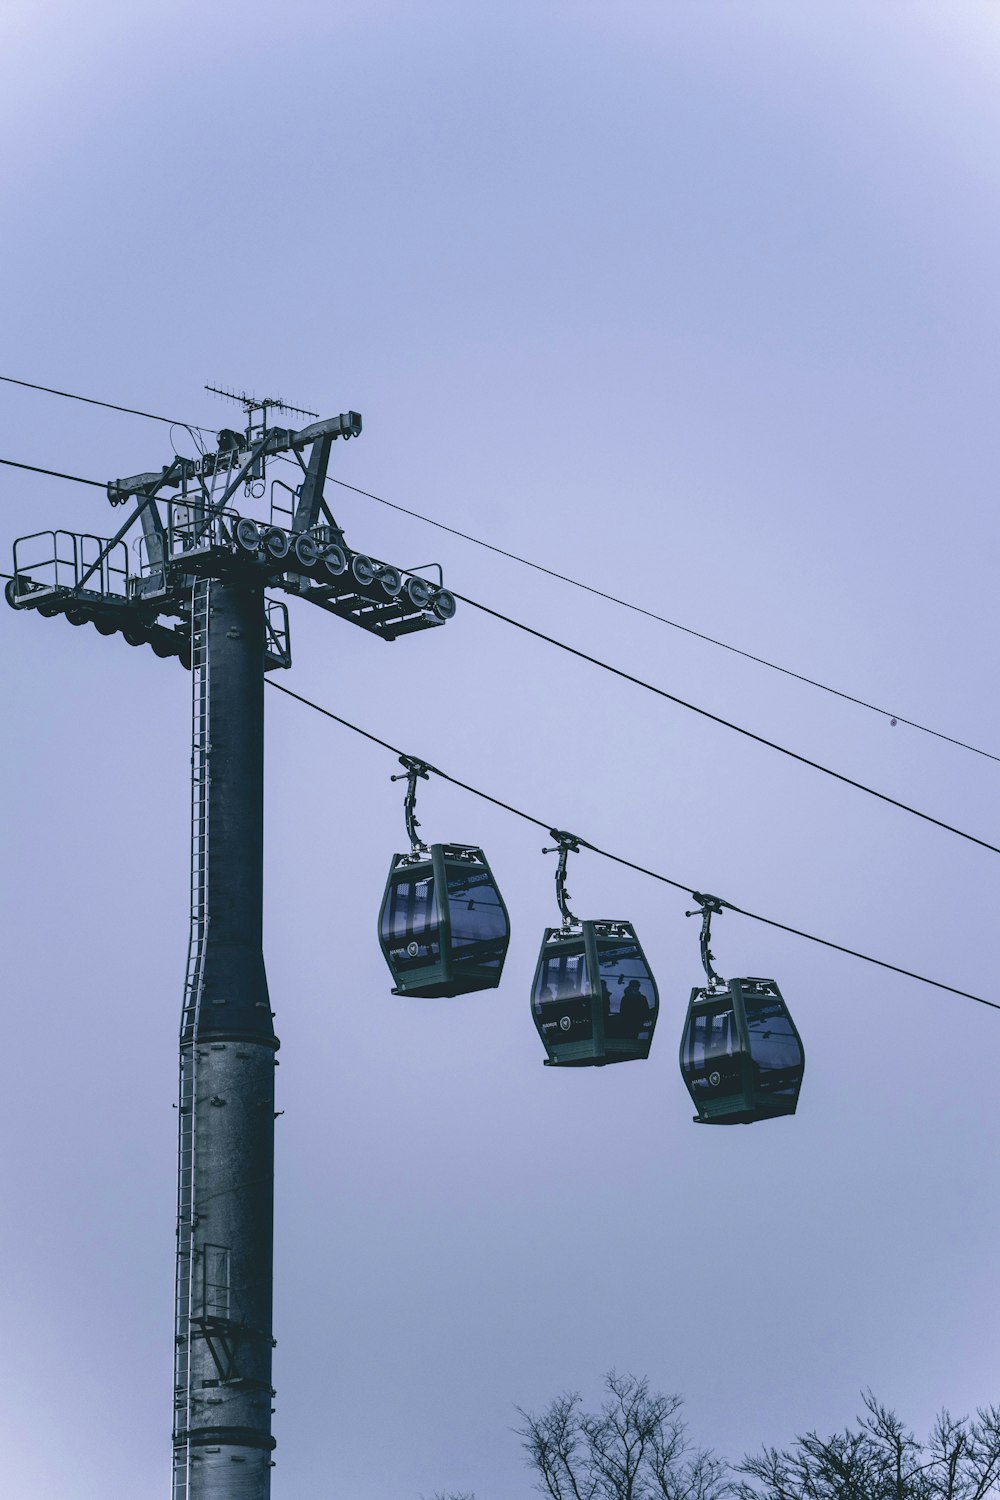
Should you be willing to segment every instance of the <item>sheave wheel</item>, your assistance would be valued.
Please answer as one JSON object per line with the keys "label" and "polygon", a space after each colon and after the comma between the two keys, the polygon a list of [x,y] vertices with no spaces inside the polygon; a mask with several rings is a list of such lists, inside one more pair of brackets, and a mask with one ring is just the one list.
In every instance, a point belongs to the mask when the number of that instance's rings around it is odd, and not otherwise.
{"label": "sheave wheel", "polygon": [[406,591],[413,605],[418,608],[425,608],[430,602],[433,591],[432,586],[425,580],[414,575],[407,581]]}
{"label": "sheave wheel", "polygon": [[238,547],[244,552],[253,554],[259,551],[261,543],[261,536],[259,527],[253,519],[244,516],[237,523],[235,530],[235,537]]}
{"label": "sheave wheel", "polygon": [[363,554],[356,554],[351,563],[351,570],[356,580],[364,586],[371,584],[375,577],[375,569],[371,560]]}
{"label": "sheave wheel", "polygon": [[332,578],[341,577],[347,570],[348,565],[346,555],[342,547],[334,543],[323,551],[321,559],[323,570]]}
{"label": "sheave wheel", "polygon": [[285,558],[290,550],[290,541],[288,535],[278,527],[270,527],[265,530],[262,538],[264,547],[271,557],[277,560]]}

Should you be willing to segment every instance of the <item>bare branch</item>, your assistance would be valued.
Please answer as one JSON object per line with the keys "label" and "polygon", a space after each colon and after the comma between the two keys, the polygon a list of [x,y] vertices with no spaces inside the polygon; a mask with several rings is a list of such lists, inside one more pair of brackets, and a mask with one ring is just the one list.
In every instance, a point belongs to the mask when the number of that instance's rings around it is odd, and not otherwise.
{"label": "bare branch", "polygon": [[728,1490],[725,1465],[706,1451],[690,1453],[680,1412],[681,1398],[651,1390],[647,1379],[611,1370],[605,1378],[606,1398],[597,1412],[583,1412],[578,1393],[557,1398],[539,1417],[519,1409],[525,1425],[518,1429],[529,1465],[536,1473],[536,1488],[551,1500],[721,1500]]}

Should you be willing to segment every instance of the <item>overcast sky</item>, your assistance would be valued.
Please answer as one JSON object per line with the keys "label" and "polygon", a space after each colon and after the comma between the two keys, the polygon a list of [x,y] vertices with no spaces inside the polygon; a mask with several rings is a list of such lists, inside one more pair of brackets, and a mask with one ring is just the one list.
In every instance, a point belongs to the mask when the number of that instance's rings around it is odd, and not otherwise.
{"label": "overcast sky", "polygon": [[[994,602],[998,532],[1000,6],[993,0],[727,0],[221,4],[6,0],[0,22],[3,373],[219,428],[239,418],[204,382],[244,387],[327,413],[362,411],[362,439],[336,448],[333,475],[999,755]],[[485,846],[510,908],[514,937],[499,991],[434,1003],[394,998],[374,932],[386,869],[405,836],[393,757],[295,703],[268,693],[266,956],[279,1036],[274,1500],[414,1500],[446,1486],[501,1500],[528,1496],[513,1412],[573,1387],[593,1402],[611,1365],[686,1395],[693,1435],[729,1455],[851,1421],[867,1384],[916,1425],[996,1399],[996,1075],[1000,1014],[730,915],[713,945],[723,973],[774,975],[793,1009],[808,1059],[798,1116],[731,1131],[696,1128],[676,1063],[685,1004],[702,971],[685,896],[587,854],[573,861],[569,884],[580,916],[631,918],[657,974],[663,1007],[650,1061],[601,1070],[546,1070],[527,1001],[540,938],[557,913],[545,835],[439,781],[420,788],[424,835]],[[176,664],[56,620],[2,611],[7,1139],[0,1170],[4,1491],[15,1497],[148,1500],[169,1492],[177,1035],[186,943],[189,678]],[[300,604],[287,685],[503,799],[699,889],[996,1000],[997,858],[463,607],[448,627],[387,644]],[[403,565],[440,560],[450,585],[958,826],[998,843],[997,765],[527,570],[331,484],[328,493],[352,546]],[[1,385],[2,456],[106,481],[193,451],[182,430]],[[6,538],[54,526],[107,535],[118,522],[98,490],[4,469],[0,489]]]}

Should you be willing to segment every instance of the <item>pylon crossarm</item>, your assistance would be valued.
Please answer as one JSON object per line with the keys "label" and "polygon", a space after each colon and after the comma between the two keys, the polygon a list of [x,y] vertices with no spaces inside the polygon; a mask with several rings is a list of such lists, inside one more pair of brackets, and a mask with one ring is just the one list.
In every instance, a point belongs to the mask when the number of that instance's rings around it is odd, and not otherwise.
{"label": "pylon crossarm", "polygon": [[[123,633],[130,644],[150,643],[159,654],[189,660],[189,603],[192,581],[197,577],[289,592],[386,640],[444,624],[456,614],[456,600],[440,580],[433,584],[416,569],[403,569],[349,548],[323,493],[332,442],[361,433],[361,415],[352,411],[298,429],[220,430],[218,449],[195,458],[177,457],[162,469],[108,482],[107,493],[113,507],[137,501],[114,538],[99,541],[96,558],[86,537],[72,539],[72,583],[65,583],[60,573],[57,541],[41,567],[55,568],[43,583],[17,561],[6,592],[12,607],[66,615],[74,625],[92,621],[103,634]],[[267,525],[228,507],[227,503],[241,484],[258,487],[267,455],[291,451],[304,473],[289,508]],[[137,520],[142,526],[138,571],[109,567],[108,560]],[[284,618],[268,650],[268,667],[291,664]],[[180,627],[170,630],[157,622],[161,614],[180,618]],[[97,591],[86,588],[95,575],[101,580]],[[312,444],[307,463],[301,455]],[[216,479],[225,480],[217,495]]]}
{"label": "pylon crossarm", "polygon": [[179,487],[184,480],[239,470],[236,476],[218,504],[225,505],[254,463],[267,456],[292,451],[296,456],[306,447],[318,439],[329,436],[331,441],[339,436],[347,439],[359,435],[363,427],[360,413],[351,412],[319,421],[299,430],[268,428],[258,441],[238,448],[226,448],[214,453],[205,453],[198,459],[179,458],[159,472],[146,472],[108,482],[108,497],[112,505],[124,504],[131,495],[142,493],[152,484]]}
{"label": "pylon crossarm", "polygon": [[360,413],[350,412],[338,416],[318,421],[302,429],[288,434],[289,441],[286,446],[294,450],[300,450],[317,439],[328,435],[332,438],[342,437],[346,440],[360,435],[362,428],[362,419]]}
{"label": "pylon crossarm", "polygon": [[[263,477],[263,471],[257,467],[265,457],[291,450],[298,451],[320,440],[328,446],[337,437],[349,438],[361,434],[361,415],[354,412],[319,421],[299,431],[277,428],[267,429],[251,449],[246,461],[242,463],[236,476],[227,486],[221,499],[213,508],[220,510],[226,505],[241,484],[252,478]],[[325,481],[325,463],[322,470]],[[243,452],[237,457],[242,460]]]}

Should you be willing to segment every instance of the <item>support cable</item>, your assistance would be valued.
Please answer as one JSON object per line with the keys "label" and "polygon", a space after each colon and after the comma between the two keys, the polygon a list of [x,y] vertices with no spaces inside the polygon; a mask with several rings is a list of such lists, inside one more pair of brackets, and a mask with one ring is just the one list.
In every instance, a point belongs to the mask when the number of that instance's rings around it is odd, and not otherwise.
{"label": "support cable", "polygon": [[[903,724],[964,750],[1000,763],[999,755],[869,702],[863,699],[664,616],[628,600],[544,565],[347,482],[331,477],[331,482],[403,514],[588,593],[732,653],[889,719],[892,725]],[[111,403],[0,375],[0,381],[144,417],[194,432],[215,434],[214,429]],[[7,460],[0,461],[17,467],[102,487],[99,483]]]}
{"label": "support cable", "polygon": [[1000,756],[863,699],[664,616],[628,600],[451,526],[371,492],[331,476],[329,481],[340,486],[510,560],[657,622],[675,629],[889,719],[891,724],[902,724],[940,739],[952,745],[1000,763]]}
{"label": "support cable", "polygon": [[[727,908],[749,919],[922,983],[1000,1011],[1000,1003],[934,979],[879,958],[727,902]],[[424,768],[443,780],[548,832],[552,832],[550,820],[539,818],[422,760]],[[269,677],[268,685],[397,756],[406,754],[400,748]],[[693,887],[577,837],[576,842],[583,848],[656,881],[677,889],[697,900],[699,894]]]}
{"label": "support cable", "polygon": [[106,401],[60,390],[8,376],[0,375],[0,381],[45,393],[153,420],[171,425],[178,425],[201,432],[215,434],[216,429],[202,427],[175,419]]}
{"label": "support cable", "polygon": [[106,491],[108,487],[106,483],[56,471],[46,468],[15,461],[0,457],[0,463],[15,468],[59,478],[81,484],[99,488]]}
{"label": "support cable", "polygon": [[[918,817],[994,852],[1000,853],[1000,848],[950,825],[736,725],[562,642],[470,599],[455,595],[475,607],[663,697],[863,791]],[[1000,1010],[1000,1004],[759,914],[733,907],[740,914],[774,928],[957,995]],[[435,774],[464,790],[546,830],[550,829],[549,820],[537,818],[432,766],[428,766]],[[268,684],[397,755],[405,752],[269,678]],[[696,896],[693,888],[582,840],[593,852],[646,876]],[[0,458],[1,463],[105,489],[102,483]]]}
{"label": "support cable", "polygon": [[[456,598],[476,609],[669,701],[835,779],[991,852],[1000,854],[1000,847],[933,816],[728,720],[564,642],[456,591],[452,591]],[[1,458],[0,463],[106,489],[103,483]]]}
{"label": "support cable", "polygon": [[852,787],[992,852],[1000,854],[1000,847],[945,822],[827,766],[707,710],[564,642],[456,591],[452,590],[455,598],[513,627],[671,702]]}
{"label": "support cable", "polygon": [[[537,562],[345,481],[333,478],[332,482],[396,511],[595,596],[801,682],[888,719],[892,725],[903,724],[971,753],[999,762],[999,755],[869,702],[851,694],[664,616],[628,600]],[[215,434],[216,430],[113,403],[6,376],[0,376],[0,381],[177,426],[183,426],[190,432]]]}
{"label": "support cable", "polygon": [[[559,640],[542,630],[535,630],[534,625],[527,625],[520,619],[515,619],[510,615],[505,615],[498,609],[490,609],[489,604],[483,604],[465,594],[461,594],[453,589],[454,596],[478,610],[520,630],[554,646],[596,666],[639,687],[643,687],[649,693],[655,693],[659,697],[666,697],[667,702],[673,703],[705,718],[749,739],[756,739],[757,743],[799,762],[834,778],[835,781],[841,781],[845,784],[876,798],[915,817],[920,817],[926,823],[932,823],[937,828],[941,828],[958,838],[963,838],[995,853],[1000,853],[1000,847],[983,838],[955,827],[954,823],[948,823],[930,813],[923,813],[919,807],[910,807],[909,802],[903,802],[886,792],[880,792],[873,786],[868,786],[862,781],[858,781],[841,771],[837,771],[817,760],[813,760],[796,750],[789,750],[786,745],[781,745],[774,739],[769,739],[737,724],[730,720],[712,712],[673,693],[667,693],[666,688],[658,687],[632,672],[625,672],[624,667],[612,666],[609,661],[601,661],[601,658],[580,650],[579,646],[572,646],[563,640]],[[12,459],[0,459],[0,463],[6,463],[14,468],[30,469],[37,474],[50,474],[55,478],[66,478],[77,484],[92,484],[99,489],[106,489],[106,485],[93,478],[82,478],[77,474],[59,474],[53,469],[38,468],[32,463],[17,463]]]}

